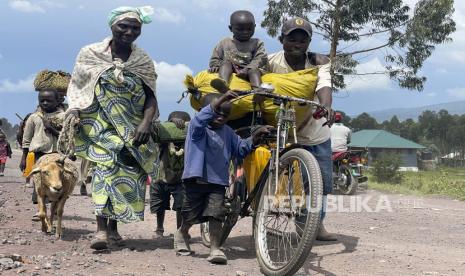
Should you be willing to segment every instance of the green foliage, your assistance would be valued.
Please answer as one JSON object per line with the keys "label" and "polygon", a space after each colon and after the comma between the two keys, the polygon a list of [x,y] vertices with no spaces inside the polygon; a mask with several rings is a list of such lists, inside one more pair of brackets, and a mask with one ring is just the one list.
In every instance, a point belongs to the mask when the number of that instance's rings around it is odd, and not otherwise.
{"label": "green foliage", "polygon": [[368,175],[369,179],[369,188],[385,191],[399,193],[410,194],[433,195],[444,195],[461,200],[465,200],[465,173],[463,169],[441,168],[435,171],[406,172],[402,172],[403,178],[401,185],[393,185],[389,183],[382,182],[378,182],[371,173]]}
{"label": "green foliage", "polygon": [[344,124],[356,131],[364,129],[382,129],[390,132],[420,144],[426,147],[436,155],[443,156],[450,153],[456,153],[458,159],[465,158],[465,115],[451,115],[445,109],[438,112],[426,110],[418,118],[417,122],[412,119],[408,119],[404,121],[400,122],[396,116],[379,124],[376,120],[367,113],[363,113],[347,122],[346,120]]}
{"label": "green foliage", "polygon": [[354,131],[356,131],[364,129],[379,129],[379,126],[376,120],[367,113],[364,112],[355,118],[350,121],[349,127],[353,128]]}
{"label": "green foliage", "polygon": [[378,182],[386,182],[396,184],[400,183],[402,180],[402,175],[398,170],[400,165],[402,161],[400,156],[395,154],[380,154],[373,163],[373,174],[375,178]]}
{"label": "green foliage", "polygon": [[[400,87],[421,91],[426,80],[424,76],[419,75],[423,63],[432,53],[437,45],[451,40],[450,36],[455,30],[455,23],[452,19],[454,0],[420,0],[413,6],[406,5],[403,0],[328,0],[320,1],[298,0],[268,0],[268,7],[264,14],[262,25],[271,36],[277,36],[283,21],[291,17],[298,16],[308,19],[315,28],[314,34],[319,35],[330,43],[329,55],[333,62],[333,83],[335,88],[345,88],[344,76],[358,74],[354,70],[358,63],[358,57],[367,53],[381,49],[385,52],[385,72],[371,72],[377,74],[386,74],[399,83]],[[367,38],[374,38],[381,43],[368,48],[362,48],[356,43]]]}
{"label": "green foliage", "polygon": [[7,137],[7,139],[11,142],[13,142],[14,141],[16,137],[16,133],[19,127],[18,125],[13,126],[6,118],[0,118],[0,127]]}

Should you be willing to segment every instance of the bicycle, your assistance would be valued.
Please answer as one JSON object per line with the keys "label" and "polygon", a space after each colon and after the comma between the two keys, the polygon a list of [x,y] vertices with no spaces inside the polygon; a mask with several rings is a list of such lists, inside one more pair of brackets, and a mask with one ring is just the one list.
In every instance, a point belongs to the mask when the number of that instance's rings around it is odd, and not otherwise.
{"label": "bicycle", "polygon": [[[322,193],[323,187],[320,169],[317,161],[313,155],[297,143],[295,113],[294,104],[315,106],[320,108],[322,117],[327,115],[327,110],[317,102],[299,98],[274,94],[272,89],[261,88],[249,91],[241,91],[240,96],[256,95],[273,100],[278,105],[276,133],[263,139],[263,144],[259,147],[269,151],[269,157],[263,170],[253,188],[247,189],[244,181],[233,181],[226,193],[226,200],[227,214],[223,224],[221,244],[225,242],[239,217],[253,216],[253,232],[257,257],[262,273],[269,275],[291,275],[295,273],[302,267],[310,252],[318,230],[322,205]],[[201,231],[202,241],[207,247],[210,243],[208,224],[201,224]],[[219,91],[227,92],[228,88],[212,81],[212,86]],[[291,130],[293,135],[293,141],[288,144],[288,137]],[[254,132],[251,126],[249,132]]]}

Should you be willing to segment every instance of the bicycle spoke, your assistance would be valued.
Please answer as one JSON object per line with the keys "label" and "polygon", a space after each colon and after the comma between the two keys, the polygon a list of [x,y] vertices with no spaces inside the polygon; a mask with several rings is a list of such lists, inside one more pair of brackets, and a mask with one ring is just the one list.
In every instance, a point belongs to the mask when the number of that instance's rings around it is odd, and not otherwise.
{"label": "bicycle spoke", "polygon": [[265,262],[268,267],[274,271],[285,270],[289,269],[288,265],[294,265],[308,255],[309,250],[301,251],[305,248],[308,248],[309,240],[308,235],[316,228],[307,221],[315,221],[315,214],[310,212],[306,206],[311,206],[315,200],[310,192],[313,187],[310,187],[311,176],[309,167],[303,162],[309,159],[301,159],[299,156],[288,154],[288,158],[280,159],[280,164],[277,172],[271,173],[266,186],[263,192],[259,207],[261,211],[256,229],[259,236],[258,241],[262,241],[257,244],[260,254],[260,259]]}
{"label": "bicycle spoke", "polygon": [[[288,262],[286,261],[290,259],[287,258],[287,247],[285,238],[286,236],[286,231],[283,231],[283,236],[282,234],[283,240],[285,261]],[[289,220],[287,220],[286,223],[286,227],[283,229],[286,229],[289,224]]]}

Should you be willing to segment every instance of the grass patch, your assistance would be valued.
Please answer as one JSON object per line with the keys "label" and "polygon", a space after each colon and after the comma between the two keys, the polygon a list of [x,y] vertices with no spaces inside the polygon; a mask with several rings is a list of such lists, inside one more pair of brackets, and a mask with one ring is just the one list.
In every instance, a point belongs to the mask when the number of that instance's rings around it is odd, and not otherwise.
{"label": "grass patch", "polygon": [[368,184],[368,188],[382,191],[396,193],[419,195],[442,195],[465,201],[465,169],[441,168],[434,171],[406,172],[402,172],[402,182],[397,184],[389,183],[380,183],[375,181],[372,174],[368,172],[369,179]]}

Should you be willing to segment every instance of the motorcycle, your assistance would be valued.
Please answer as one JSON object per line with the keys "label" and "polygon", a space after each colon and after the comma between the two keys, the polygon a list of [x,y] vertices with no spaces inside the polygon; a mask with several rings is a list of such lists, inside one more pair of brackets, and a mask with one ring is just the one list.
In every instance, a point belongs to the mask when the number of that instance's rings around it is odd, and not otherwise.
{"label": "motorcycle", "polygon": [[363,150],[349,150],[342,152],[333,152],[332,156],[333,166],[333,190],[337,191],[344,195],[353,195],[357,190],[358,184],[364,182],[368,180],[367,176],[363,174],[363,168],[367,161],[366,156],[367,152]]}

